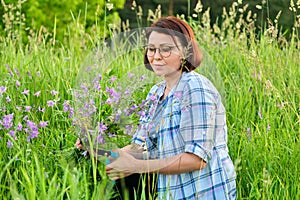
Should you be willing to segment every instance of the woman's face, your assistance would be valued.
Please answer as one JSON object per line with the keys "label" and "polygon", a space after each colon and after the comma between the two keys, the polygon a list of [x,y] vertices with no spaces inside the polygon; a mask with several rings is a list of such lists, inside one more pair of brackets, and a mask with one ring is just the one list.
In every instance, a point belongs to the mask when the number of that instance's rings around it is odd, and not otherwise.
{"label": "woman's face", "polygon": [[176,41],[176,44],[171,36],[166,34],[153,31],[150,35],[148,39],[147,52],[147,57],[150,64],[155,74],[159,76],[170,77],[178,75],[181,73],[179,69],[181,65],[182,52],[182,47],[180,44],[179,40]]}

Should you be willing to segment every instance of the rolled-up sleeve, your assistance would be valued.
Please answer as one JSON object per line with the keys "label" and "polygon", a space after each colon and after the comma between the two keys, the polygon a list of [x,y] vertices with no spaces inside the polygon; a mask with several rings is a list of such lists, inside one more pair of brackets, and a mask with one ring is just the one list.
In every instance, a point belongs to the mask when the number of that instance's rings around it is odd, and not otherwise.
{"label": "rolled-up sleeve", "polygon": [[185,143],[185,152],[193,153],[201,158],[206,161],[210,160],[212,154],[212,150],[214,145],[215,124],[216,114],[216,95],[214,91],[207,87],[200,81],[192,84],[186,84],[183,95],[181,106],[180,132]]}

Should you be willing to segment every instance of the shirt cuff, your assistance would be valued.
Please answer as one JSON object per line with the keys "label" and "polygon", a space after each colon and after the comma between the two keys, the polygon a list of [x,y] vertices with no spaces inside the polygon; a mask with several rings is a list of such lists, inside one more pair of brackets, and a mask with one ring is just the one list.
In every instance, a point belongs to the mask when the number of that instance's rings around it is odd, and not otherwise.
{"label": "shirt cuff", "polygon": [[193,143],[185,145],[185,152],[190,153],[192,153],[198,156],[204,160],[206,162],[211,159],[211,153],[202,147],[200,146],[196,143]]}
{"label": "shirt cuff", "polygon": [[134,137],[132,141],[132,142],[141,146],[143,146],[143,145],[145,142],[146,141],[142,138],[138,137]]}

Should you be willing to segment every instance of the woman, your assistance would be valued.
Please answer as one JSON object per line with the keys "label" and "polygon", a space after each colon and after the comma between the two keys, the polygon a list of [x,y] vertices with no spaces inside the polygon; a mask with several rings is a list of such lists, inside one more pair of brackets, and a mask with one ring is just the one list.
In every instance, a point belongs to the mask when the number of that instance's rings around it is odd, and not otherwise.
{"label": "woman", "polygon": [[[106,172],[112,180],[117,180],[135,173],[158,173],[157,190],[158,199],[235,199],[236,195],[235,180],[236,176],[233,164],[228,154],[227,139],[227,132],[225,111],[218,92],[209,80],[193,71],[200,65],[202,58],[201,52],[194,40],[194,33],[190,26],[182,20],[175,17],[164,17],[157,20],[148,30],[146,35],[148,43],[144,57],[145,66],[159,76],[163,77],[164,81],[152,87],[147,98],[150,107],[140,121],[140,127],[133,139],[133,144],[118,150],[119,157],[106,166]],[[141,160],[136,156],[138,152],[143,153],[145,160]]]}

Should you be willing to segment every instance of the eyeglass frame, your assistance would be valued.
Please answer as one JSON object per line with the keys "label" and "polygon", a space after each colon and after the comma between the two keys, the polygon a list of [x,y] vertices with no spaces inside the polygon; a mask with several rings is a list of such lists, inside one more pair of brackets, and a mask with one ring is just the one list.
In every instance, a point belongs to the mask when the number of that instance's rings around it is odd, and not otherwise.
{"label": "eyeglass frame", "polygon": [[[175,47],[179,48],[178,47],[177,45],[172,45],[164,44],[160,45],[157,49],[154,45],[148,45],[150,44],[144,46],[146,50],[146,55],[149,57],[154,57],[157,52],[158,49],[158,53],[164,58],[167,58],[171,56],[172,52],[172,51]],[[169,48],[168,52],[169,54],[168,56],[164,56],[162,52],[161,54],[162,50],[163,47],[167,47]],[[148,54],[149,50],[149,47],[151,47],[153,52],[152,52],[153,54],[154,55],[150,55]]]}

